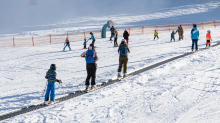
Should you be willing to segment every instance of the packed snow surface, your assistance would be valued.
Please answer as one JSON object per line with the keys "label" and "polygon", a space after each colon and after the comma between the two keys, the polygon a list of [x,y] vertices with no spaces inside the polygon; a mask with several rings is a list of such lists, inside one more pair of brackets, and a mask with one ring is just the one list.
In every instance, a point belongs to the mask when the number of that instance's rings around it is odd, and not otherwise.
{"label": "packed snow surface", "polygon": [[[135,122],[139,123],[142,122],[169,123],[176,122],[180,123],[193,122],[218,122],[220,118],[220,87],[219,76],[220,68],[219,62],[220,45],[182,58],[153,69],[115,84],[93,92],[45,108],[21,115],[2,121],[3,122],[97,122],[103,123],[110,122],[114,123],[117,122]],[[53,62],[57,65],[57,78],[62,80],[65,93],[68,94],[74,91],[85,88],[86,68],[85,59],[79,56],[83,51],[83,41],[71,42],[72,51],[62,52],[63,43],[36,46],[32,47],[21,47],[0,49],[1,58],[0,71],[1,78],[0,79],[0,113],[2,114],[30,105],[42,102],[44,100],[42,96],[46,83],[45,74]],[[160,39],[153,41],[153,35],[130,36],[129,44],[130,52],[128,66],[128,73],[133,71],[172,57],[191,51],[191,43],[190,32],[186,30],[183,41],[177,41],[178,37],[176,33],[176,42],[170,42],[170,33],[159,34]],[[119,56],[117,50],[108,39],[97,39],[95,43],[99,59],[97,63],[98,67],[96,77],[96,82],[100,83],[116,76],[117,72]],[[212,44],[220,42],[220,29],[211,29],[213,39]],[[205,41],[206,30],[200,30],[199,48],[205,47]],[[57,82],[56,87],[56,98],[63,95],[62,87]],[[120,36],[118,43],[122,38]]]}

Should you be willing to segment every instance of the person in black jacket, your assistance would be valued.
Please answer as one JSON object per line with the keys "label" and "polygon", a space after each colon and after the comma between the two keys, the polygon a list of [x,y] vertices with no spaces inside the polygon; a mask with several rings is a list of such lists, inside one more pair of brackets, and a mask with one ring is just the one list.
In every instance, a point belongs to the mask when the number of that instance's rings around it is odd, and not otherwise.
{"label": "person in black jacket", "polygon": [[123,36],[126,41],[128,45],[129,48],[129,34],[125,28],[124,34],[123,32]]}
{"label": "person in black jacket", "polygon": [[115,32],[115,29],[113,25],[110,29],[111,33],[110,41],[112,41],[112,38]]}

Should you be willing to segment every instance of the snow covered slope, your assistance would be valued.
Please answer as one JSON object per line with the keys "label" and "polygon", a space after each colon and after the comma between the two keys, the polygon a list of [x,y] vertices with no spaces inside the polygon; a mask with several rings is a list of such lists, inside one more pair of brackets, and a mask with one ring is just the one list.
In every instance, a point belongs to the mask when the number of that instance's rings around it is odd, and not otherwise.
{"label": "snow covered slope", "polygon": [[129,0],[131,1],[125,0],[98,1],[96,0],[67,0],[63,1],[59,0],[38,0],[38,5],[29,5],[29,0],[24,0],[20,1],[16,0],[0,0],[0,38],[5,38],[14,36],[17,37],[22,37],[43,35],[52,34],[67,33],[82,31],[100,30],[103,25],[109,20],[113,20],[118,28],[161,25],[174,24],[186,23],[201,22],[220,20],[219,14],[220,8],[220,2],[216,0],[209,1],[205,0],[159,0],[154,1],[150,0]]}
{"label": "snow covered slope", "polygon": [[[178,122],[183,122],[187,121],[191,122],[216,121],[219,117],[219,81],[219,65],[216,63],[219,59],[218,55],[220,51],[219,46],[172,62],[111,86],[65,102],[39,110],[11,118],[4,122],[104,122]],[[85,58],[80,58],[80,54],[85,50],[82,50],[82,42],[71,42],[71,46],[74,51],[62,52],[63,43],[30,47],[22,47],[3,49],[0,50],[1,58],[0,71],[1,77],[0,92],[0,113],[5,113],[29,105],[43,101],[42,95],[46,82],[44,76],[51,63],[57,64],[57,78],[62,79],[65,92],[70,93],[75,90],[83,89],[86,75],[85,62]],[[128,72],[133,71],[165,59],[190,51],[191,45],[190,32],[186,30],[184,41],[169,42],[170,37],[170,33],[159,34],[160,40],[153,41],[153,35],[133,36],[130,37],[130,50],[128,66]],[[117,48],[113,48],[113,44],[105,39],[97,39],[96,44],[99,58],[96,83],[100,83],[108,79],[116,76],[118,65],[118,57]],[[220,36],[218,36],[220,29],[212,29],[213,40],[212,44],[220,42]],[[199,47],[204,47],[206,30],[200,30],[200,34]],[[57,97],[63,95],[63,90],[57,83],[56,88]]]}

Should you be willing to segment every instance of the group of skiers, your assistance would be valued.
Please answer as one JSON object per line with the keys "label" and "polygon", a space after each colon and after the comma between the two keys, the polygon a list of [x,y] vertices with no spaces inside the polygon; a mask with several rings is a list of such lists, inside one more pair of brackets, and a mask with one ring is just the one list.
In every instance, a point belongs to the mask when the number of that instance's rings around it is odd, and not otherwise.
{"label": "group of skiers", "polygon": [[[95,38],[92,32],[90,32],[91,38],[89,39],[92,39],[92,44],[89,45],[88,50],[82,53],[81,56],[85,58],[86,64],[87,75],[85,83],[86,87],[86,90],[88,90],[90,85],[90,79],[91,81],[91,89],[94,89],[96,86],[96,81],[95,83],[96,75],[97,65],[96,61],[98,61],[98,56],[94,46],[95,42]],[[128,53],[130,53],[129,44],[128,46],[129,40],[129,34],[125,28],[123,35],[124,39],[122,39],[118,49],[119,57],[118,77],[127,77],[127,73]],[[56,78],[56,74],[55,69],[56,71],[56,66],[55,64],[51,64],[50,68],[47,72],[45,78],[48,80],[47,89],[45,96],[45,103],[48,103],[49,99],[49,93],[50,95],[50,104],[54,103],[55,97],[55,82],[62,83],[62,81],[57,79]],[[193,29],[191,30],[192,48],[192,52],[194,49],[194,44],[195,46],[195,51],[197,51],[198,47],[199,31],[196,24],[193,24]],[[179,34],[179,40],[183,39],[183,31],[184,33],[182,26],[180,25],[176,31],[177,32],[172,31],[171,36],[171,41],[173,40],[175,41],[174,35],[178,32]],[[118,36],[118,32],[115,30],[113,26],[112,26],[110,30],[111,30],[111,35],[110,39],[111,41],[114,36],[114,46],[118,46],[117,41]],[[212,39],[211,36],[211,32],[212,31],[208,30],[206,36],[206,47],[209,46]],[[68,36],[65,41],[65,46],[63,50],[68,46],[70,50],[71,50],[69,41]],[[155,29],[154,38],[155,40],[156,36],[159,40],[158,33]],[[122,67],[124,67],[123,72],[123,76],[121,75]],[[84,48],[86,48],[86,39],[84,43]]]}

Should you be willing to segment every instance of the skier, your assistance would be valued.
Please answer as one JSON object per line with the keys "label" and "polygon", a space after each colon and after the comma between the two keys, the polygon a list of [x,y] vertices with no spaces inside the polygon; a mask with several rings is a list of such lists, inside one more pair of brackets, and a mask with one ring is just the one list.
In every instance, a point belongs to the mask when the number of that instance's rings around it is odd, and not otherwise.
{"label": "skier", "polygon": [[127,75],[127,70],[128,56],[127,52],[131,53],[130,52],[130,51],[126,42],[125,43],[125,39],[122,39],[121,43],[118,49],[119,57],[119,62],[118,73],[118,77],[122,77],[121,74],[122,68],[122,64],[124,67],[123,71],[124,75],[123,77],[126,77]]}
{"label": "skier", "polygon": [[[56,78],[56,74],[57,76],[56,71],[56,66],[55,64],[51,64],[50,68],[47,72],[45,78],[48,79],[47,90],[46,89],[45,99],[45,103],[43,104],[49,104],[47,103],[52,104],[53,104],[55,99],[55,82],[62,83],[62,81],[57,79]],[[50,95],[50,102],[49,99],[49,93]]]}
{"label": "skier", "polygon": [[171,34],[171,38],[170,42],[172,42],[172,38],[173,39],[175,43],[175,36],[176,32],[175,34],[174,29]]}
{"label": "skier", "polygon": [[192,53],[194,49],[194,45],[195,43],[196,52],[198,49],[198,43],[197,45],[199,36],[199,30],[197,29],[197,25],[195,24],[193,24],[193,29],[191,31],[192,47]]}
{"label": "skier", "polygon": [[211,37],[211,32],[212,31],[208,30],[206,36],[206,41],[207,39],[206,46],[206,48],[208,44],[210,46],[212,38]]}
{"label": "skier", "polygon": [[154,40],[155,40],[156,36],[159,40],[158,33],[155,29],[154,36]]}
{"label": "skier", "polygon": [[113,25],[110,29],[111,33],[111,36],[109,41],[113,41],[112,40],[113,35],[114,37],[115,29]]}
{"label": "skier", "polygon": [[129,46],[129,34],[125,28],[124,34],[123,32],[123,36],[127,43],[128,48]]}
{"label": "skier", "polygon": [[179,28],[175,31],[178,32],[179,36],[179,42],[182,38],[183,41],[183,34],[184,32],[182,26],[181,25],[177,27]]}
{"label": "skier", "polygon": [[85,50],[86,48],[86,44],[87,42],[85,38],[84,40],[84,44],[83,42],[84,48]]}
{"label": "skier", "polygon": [[71,50],[69,40],[67,36],[64,44],[65,46],[63,49],[64,52],[65,50],[65,49],[68,45],[69,49],[70,50]]}
{"label": "skier", "polygon": [[88,90],[90,84],[90,80],[92,77],[91,84],[91,89],[94,89],[96,84],[95,80],[96,76],[97,65],[96,62],[98,59],[97,53],[94,48],[94,45],[93,44],[89,44],[91,45],[89,46],[87,51],[83,52],[81,55],[81,57],[85,57],[86,63],[87,76],[85,84],[86,86],[86,90]]}
{"label": "skier", "polygon": [[117,30],[115,30],[115,34],[114,43],[114,47],[118,47],[117,38],[118,40],[118,34]]}
{"label": "skier", "polygon": [[94,47],[95,39],[94,34],[91,32],[90,31],[91,38],[88,39],[92,39],[92,43]]}

